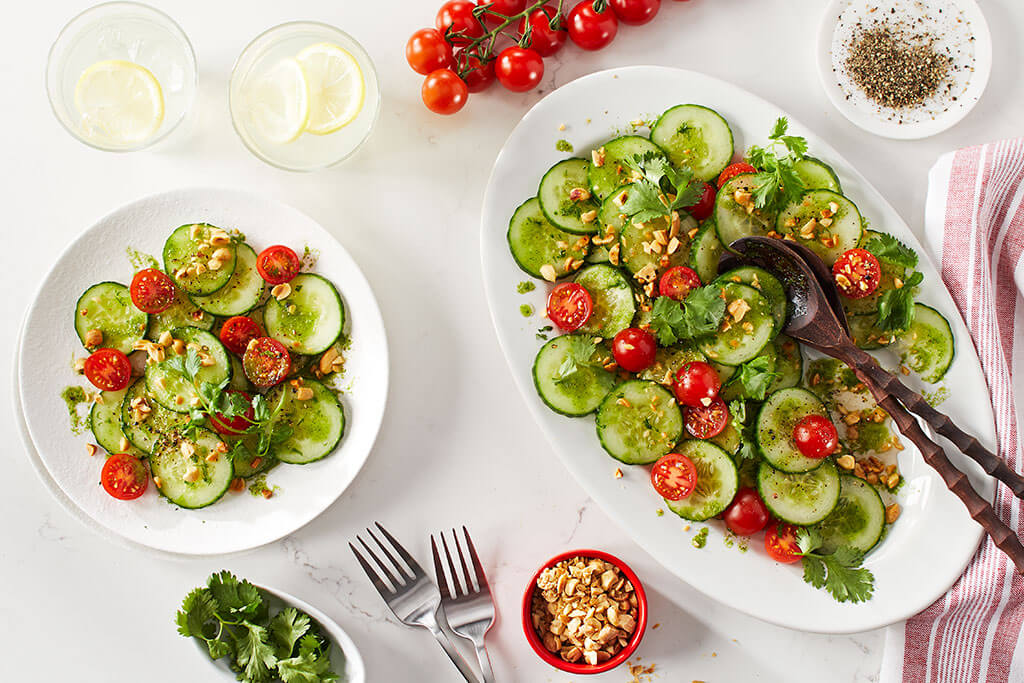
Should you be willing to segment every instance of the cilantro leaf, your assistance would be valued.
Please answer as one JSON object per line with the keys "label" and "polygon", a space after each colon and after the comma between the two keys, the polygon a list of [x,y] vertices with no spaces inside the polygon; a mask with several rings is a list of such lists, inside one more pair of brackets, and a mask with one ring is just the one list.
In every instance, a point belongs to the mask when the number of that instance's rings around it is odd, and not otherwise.
{"label": "cilantro leaf", "polygon": [[277,655],[282,659],[290,657],[298,641],[309,631],[311,623],[308,615],[298,612],[294,607],[287,607],[275,615],[271,620],[268,627],[272,641],[277,647]]}
{"label": "cilantro leaf", "polygon": [[839,602],[861,602],[870,599],[874,588],[874,578],[872,573],[862,566],[864,553],[849,546],[840,546],[834,552],[827,554],[816,552],[821,546],[823,540],[817,530],[805,527],[798,530],[796,536],[802,559],[805,581],[816,588],[823,588]]}
{"label": "cilantro leaf", "polygon": [[755,460],[761,458],[757,443],[757,439],[753,433],[753,425],[747,425],[747,403],[742,400],[735,400],[728,403],[731,424],[740,436],[740,446],[736,454],[742,460]]}
{"label": "cilantro leaf", "polygon": [[633,223],[645,223],[666,215],[669,206],[661,200],[663,194],[658,186],[649,182],[642,181],[631,184],[626,194],[626,198],[622,205],[622,213],[629,217]]}
{"label": "cilantro leaf", "polygon": [[819,532],[812,527],[800,527],[796,533],[796,540],[801,553],[805,555],[809,554],[818,549],[822,543],[822,539]]}
{"label": "cilantro leaf", "polygon": [[245,580],[239,580],[226,569],[216,574],[211,575],[208,581],[209,590],[218,605],[217,612],[218,616],[226,622],[236,622],[240,619],[256,617],[263,603],[263,598],[258,589],[252,584]]}
{"label": "cilantro leaf", "polygon": [[254,413],[254,417],[255,421],[260,423],[268,421],[271,416],[269,406],[265,398],[262,394],[253,395],[252,404],[251,403]]}
{"label": "cilantro leaf", "polygon": [[742,386],[746,396],[754,400],[763,401],[771,385],[782,374],[776,371],[776,360],[769,356],[759,356],[742,365],[735,381],[739,382]]}
{"label": "cilantro leaf", "polygon": [[660,297],[655,300],[652,310],[651,326],[663,347],[679,341],[693,339],[717,330],[725,314],[726,307],[725,300],[721,298],[719,286],[706,285],[691,292],[681,305],[668,297]]}
{"label": "cilantro leaf", "polygon": [[[673,212],[693,205],[699,200],[704,190],[704,182],[693,178],[692,170],[686,168],[676,169],[662,156],[650,152],[643,155],[636,155],[631,159],[626,160],[626,164],[637,177],[631,185],[622,206],[623,213],[635,223],[645,223],[660,217],[671,217]],[[666,192],[674,196],[670,201]]]}
{"label": "cilantro leaf", "polygon": [[562,338],[562,342],[566,345],[566,357],[555,373],[553,379],[557,384],[565,381],[578,372],[593,365],[591,358],[596,351],[597,345],[593,337],[585,335],[567,335]]}
{"label": "cilantro leaf", "polygon": [[338,675],[330,671],[330,660],[327,652],[321,653],[311,650],[304,650],[297,657],[282,660],[278,662],[278,674],[284,683],[322,683],[339,679]]}
{"label": "cilantro leaf", "polygon": [[807,142],[803,137],[787,135],[788,121],[784,116],[776,120],[769,137],[770,142],[766,147],[752,146],[747,152],[747,161],[760,171],[754,177],[753,195],[755,208],[770,211],[778,211],[784,204],[792,202],[799,198],[805,190],[804,183],[795,170],[795,164],[804,158],[807,151]]}
{"label": "cilantro leaf", "polygon": [[779,117],[775,122],[773,126],[772,131],[769,136],[773,140],[781,138],[788,131],[788,118],[784,117]]}
{"label": "cilantro leaf", "polygon": [[182,375],[186,374],[184,357],[177,355],[171,357],[162,362],[165,367],[175,371]]}
{"label": "cilantro leaf", "polygon": [[675,301],[668,297],[658,297],[653,304],[650,324],[662,346],[668,346],[676,343],[679,339],[675,331],[682,328],[684,315],[682,307]]}
{"label": "cilantro leaf", "polygon": [[802,558],[803,572],[803,577],[804,581],[819,589],[825,586],[826,582],[827,569],[823,560],[817,556],[813,555],[809,555]]}
{"label": "cilantro leaf", "polygon": [[179,634],[186,637],[206,638],[205,624],[216,619],[217,607],[216,601],[209,590],[205,588],[196,588],[189,593],[183,601],[181,609],[175,616]]}
{"label": "cilantro leaf", "polygon": [[283,424],[273,426],[270,432],[269,439],[270,443],[275,445],[283,442],[290,438],[294,433],[294,428],[289,425]]}
{"label": "cilantro leaf", "polygon": [[189,379],[194,380],[199,372],[202,368],[202,363],[198,353],[194,348],[189,348],[186,353],[184,363],[184,370]]}
{"label": "cilantro leaf", "polygon": [[251,683],[267,683],[272,680],[272,674],[278,663],[277,657],[268,641],[268,632],[266,628],[257,624],[244,620],[240,625],[241,629],[235,636],[235,661],[240,668],[245,680]]}
{"label": "cilantro leaf", "polygon": [[918,256],[916,252],[891,235],[880,233],[869,239],[864,248],[880,260],[908,269],[916,268],[918,261]]}
{"label": "cilantro leaf", "polygon": [[913,298],[916,286],[923,282],[923,275],[918,271],[914,271],[901,288],[887,290],[880,295],[878,303],[878,319],[877,324],[880,329],[897,332],[906,331],[914,321],[914,302]]}
{"label": "cilantro leaf", "polygon": [[230,642],[217,638],[206,641],[208,651],[211,658],[215,660],[224,657],[235,657],[235,652]]}

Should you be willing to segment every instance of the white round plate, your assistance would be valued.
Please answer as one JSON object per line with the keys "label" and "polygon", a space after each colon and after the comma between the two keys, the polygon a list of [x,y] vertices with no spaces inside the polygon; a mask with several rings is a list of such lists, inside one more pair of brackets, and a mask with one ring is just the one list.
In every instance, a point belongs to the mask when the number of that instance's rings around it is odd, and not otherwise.
{"label": "white round plate", "polygon": [[[80,513],[106,531],[135,543],[165,552],[187,555],[206,555],[239,552],[272,542],[303,526],[333,503],[355,477],[370,452],[383,417],[388,384],[388,352],[382,317],[369,284],[345,249],[315,221],[294,208],[266,198],[239,191],[215,189],[184,189],[141,199],[108,215],[84,232],[66,248],[43,281],[26,315],[17,361],[17,383],[27,431],[48,475]],[[167,503],[151,486],[141,498],[130,502],[117,501],[97,486],[103,456],[87,457],[86,448],[92,434],[72,435],[66,407],[60,396],[64,386],[89,384],[72,370],[69,359],[86,355],[71,325],[76,300],[87,287],[105,279],[129,283],[133,272],[126,253],[129,247],[147,254],[160,254],[167,235],[178,225],[202,221],[242,231],[255,249],[285,242],[301,253],[305,245],[319,254],[314,270],[332,280],[343,298],[351,344],[342,381],[346,428],[339,448],[327,458],[307,465],[280,465],[267,473],[268,484],[279,488],[271,499],[231,493],[212,506],[190,512]]]}
{"label": "white round plate", "polygon": [[[612,476],[620,464],[605,453],[597,441],[593,417],[570,419],[549,411],[537,396],[531,376],[532,363],[541,343],[535,333],[548,321],[539,314],[525,319],[518,310],[526,302],[542,313],[548,287],[537,280],[537,289],[526,296],[516,293],[517,282],[530,279],[513,261],[506,242],[507,224],[515,208],[535,193],[542,174],[564,156],[555,150],[555,140],[566,137],[582,157],[639,118],[649,119],[677,103],[699,103],[719,111],[731,125],[737,151],[765,140],[781,109],[733,85],[693,72],[662,67],[640,66],[601,72],[571,82],[539,102],[515,128],[495,162],[483,206],[481,248],[486,291],[497,333],[515,379],[531,411],[566,466],[604,510],[619,523],[634,540],[680,578],[719,601],[764,620],[800,630],[839,633],[868,630],[899,621],[927,607],[955,581],[973,555],[982,534],[961,503],[910,447],[899,455],[900,470],[907,480],[898,497],[904,513],[866,563],[876,577],[875,596],[863,604],[841,604],[803,582],[800,567],[773,563],[761,548],[761,534],[752,539],[749,553],[725,545],[722,524],[713,520],[707,546],[699,550],[689,542],[699,525],[684,533],[687,523],[667,511],[660,518],[655,511],[666,507],[650,486],[647,468],[622,466],[623,478]],[[942,407],[963,427],[991,447],[996,441],[986,385],[969,336],[939,276],[907,226],[880,194],[828,144],[790,117],[790,133],[807,137],[811,153],[833,165],[847,194],[878,229],[892,233],[918,250],[925,279],[919,298],[941,311],[953,325],[958,352],[945,383],[955,390]],[[972,476],[977,490],[990,499],[994,489],[979,467],[956,451],[949,457]]]}
{"label": "white round plate", "polygon": [[[988,82],[992,65],[992,42],[987,23],[981,10],[974,0],[930,0],[926,3],[897,0],[832,0],[823,12],[816,48],[819,77],[828,98],[844,117],[864,130],[883,137],[895,139],[920,139],[940,133],[962,120],[979,100]],[[935,46],[939,50],[948,48],[959,64],[971,67],[952,71],[950,96],[932,98],[920,107],[905,111],[885,108],[866,97],[851,81],[844,66],[852,32],[859,20],[869,25],[878,17],[900,17],[915,26],[915,31],[927,30],[936,37]]]}

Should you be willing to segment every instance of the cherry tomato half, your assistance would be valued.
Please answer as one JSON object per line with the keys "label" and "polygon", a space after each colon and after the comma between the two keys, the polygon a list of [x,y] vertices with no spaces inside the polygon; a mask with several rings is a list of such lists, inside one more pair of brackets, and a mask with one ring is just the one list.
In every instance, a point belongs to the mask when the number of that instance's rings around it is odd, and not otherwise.
{"label": "cherry tomato half", "polygon": [[715,188],[709,183],[704,183],[703,190],[701,196],[696,203],[684,208],[694,218],[699,221],[707,219],[712,213],[714,206],[716,194]]}
{"label": "cherry tomato half", "polygon": [[214,430],[223,435],[238,435],[243,434],[250,425],[253,424],[254,414],[254,410],[251,405],[251,397],[248,393],[239,390],[229,389],[224,393],[228,394],[241,395],[250,405],[243,415],[232,417],[228,417],[222,413],[217,413],[209,416],[210,425]]}
{"label": "cherry tomato half", "polygon": [[280,342],[270,337],[259,337],[249,342],[243,357],[243,367],[246,377],[255,385],[262,388],[274,386],[284,380],[291,368],[291,359],[286,347]]}
{"label": "cherry tomato half", "polygon": [[684,405],[692,407],[703,407],[717,398],[722,384],[719,376],[712,366],[702,361],[692,361],[685,364],[677,371],[673,386],[674,393],[678,401]]}
{"label": "cherry tomato half", "polygon": [[474,14],[476,4],[468,0],[450,0],[442,5],[435,18],[435,26],[445,39],[455,46],[465,45],[472,39],[482,36],[485,30]]}
{"label": "cherry tomato half", "polygon": [[608,6],[599,12],[594,8],[594,0],[584,0],[572,8],[568,15],[568,27],[569,37],[581,48],[587,50],[599,50],[611,43],[617,32],[618,20],[614,12]]}
{"label": "cherry tomato half", "polygon": [[530,29],[530,35],[524,46],[534,50],[543,57],[548,57],[558,52],[564,45],[568,37],[568,33],[564,16],[558,13],[555,7],[549,4],[535,10],[520,22],[519,32],[525,35],[528,22]]}
{"label": "cherry tomato half", "polygon": [[723,518],[730,531],[739,536],[749,536],[765,528],[771,518],[767,507],[756,490],[752,488],[746,487],[740,489],[723,514]]}
{"label": "cherry tomato half", "polygon": [[693,269],[685,266],[675,266],[664,272],[659,281],[658,289],[660,296],[666,296],[676,301],[683,301],[691,292],[702,284],[698,275]]}
{"label": "cherry tomato half", "polygon": [[544,73],[544,63],[542,57],[534,50],[517,46],[511,46],[504,49],[498,56],[494,68],[497,79],[506,89],[515,92],[525,92],[534,88],[540,83]]}
{"label": "cherry tomato half", "polygon": [[140,310],[146,313],[155,314],[165,311],[174,303],[176,296],[175,286],[171,278],[161,271],[156,269],[144,269],[135,274],[130,285],[130,296],[134,305]]}
{"label": "cherry tomato half", "polygon": [[651,471],[651,482],[658,494],[667,500],[672,501],[680,500],[689,496],[696,487],[698,475],[695,465],[688,457],[675,453],[670,453],[659,459],[654,465]]}
{"label": "cherry tomato half", "polygon": [[462,78],[466,84],[469,93],[476,93],[484,91],[492,85],[495,80],[494,59],[482,63],[478,56],[461,51],[455,56],[456,68],[462,74]]}
{"label": "cherry tomato half", "polygon": [[131,380],[131,364],[127,356],[119,350],[110,348],[101,348],[90,355],[85,361],[84,372],[88,380],[95,386],[104,391],[119,391],[126,388]]}
{"label": "cherry tomato half", "polygon": [[121,500],[131,500],[140,497],[146,490],[148,486],[148,474],[145,465],[137,458],[129,454],[120,453],[111,455],[105,462],[101,471],[101,483],[105,491],[114,498]]}
{"label": "cherry tomato half", "polygon": [[752,173],[756,173],[757,169],[749,164],[742,162],[737,162],[726,167],[720,174],[717,180],[717,187],[720,189],[732,178],[738,175]]}
{"label": "cherry tomato half", "polygon": [[258,255],[256,264],[258,273],[267,282],[272,285],[282,284],[290,281],[298,274],[301,267],[301,261],[295,252],[289,247],[282,245],[274,245],[265,249]]}
{"label": "cherry tomato half", "polygon": [[237,355],[242,356],[251,340],[263,336],[263,332],[259,325],[251,318],[246,316],[235,316],[226,320],[221,327],[219,337],[224,346]]}
{"label": "cherry tomato half", "polygon": [[654,362],[657,349],[657,343],[655,337],[649,332],[641,328],[626,328],[617,333],[613,339],[612,350],[616,363],[622,368],[630,372],[640,372],[651,366]]}
{"label": "cherry tomato half", "polygon": [[652,20],[657,14],[660,8],[661,0],[609,0],[609,5],[614,11],[618,19],[627,25],[643,25]]}
{"label": "cherry tomato half", "polygon": [[843,253],[835,263],[833,267],[833,276],[838,289],[845,296],[849,298],[858,299],[871,295],[878,289],[881,277],[881,270],[879,261],[874,255],[865,249],[853,248]]}
{"label": "cherry tomato half", "polygon": [[469,93],[467,84],[452,69],[439,69],[430,73],[425,79],[421,89],[421,97],[426,107],[432,112],[443,115],[452,115],[461,110],[467,102]]}
{"label": "cherry tomato half", "polygon": [[445,40],[440,31],[434,28],[424,28],[413,33],[406,44],[406,55],[407,61],[413,70],[423,75],[427,75],[436,69],[450,67],[453,62],[452,45]]}
{"label": "cherry tomato half", "polygon": [[798,421],[793,430],[793,438],[798,448],[803,455],[809,458],[821,459],[833,454],[838,446],[838,436],[836,428],[832,422],[826,417],[818,415],[809,415]]}
{"label": "cherry tomato half", "polygon": [[765,547],[768,554],[773,560],[782,563],[792,563],[800,560],[800,551],[796,536],[797,529],[794,525],[778,523],[770,525],[765,536]]}
{"label": "cherry tomato half", "polygon": [[728,408],[723,400],[715,397],[708,405],[688,406],[684,409],[684,421],[687,432],[696,439],[709,439],[721,433],[728,423],[730,415]]}
{"label": "cherry tomato half", "polygon": [[563,331],[573,331],[578,329],[588,321],[593,311],[593,302],[589,293],[583,286],[576,283],[563,283],[554,287],[549,294],[546,307],[547,317]]}

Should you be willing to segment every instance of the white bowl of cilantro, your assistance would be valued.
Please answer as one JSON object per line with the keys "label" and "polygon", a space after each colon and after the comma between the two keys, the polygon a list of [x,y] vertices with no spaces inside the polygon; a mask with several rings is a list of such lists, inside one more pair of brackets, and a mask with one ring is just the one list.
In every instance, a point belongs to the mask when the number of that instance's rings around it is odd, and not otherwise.
{"label": "white bowl of cilantro", "polygon": [[331,619],[311,605],[281,590],[255,585],[224,570],[210,576],[205,585],[194,589],[185,597],[175,619],[179,634],[194,639],[201,652],[228,676],[249,683],[302,681],[306,683],[366,683],[364,664],[351,638]]}

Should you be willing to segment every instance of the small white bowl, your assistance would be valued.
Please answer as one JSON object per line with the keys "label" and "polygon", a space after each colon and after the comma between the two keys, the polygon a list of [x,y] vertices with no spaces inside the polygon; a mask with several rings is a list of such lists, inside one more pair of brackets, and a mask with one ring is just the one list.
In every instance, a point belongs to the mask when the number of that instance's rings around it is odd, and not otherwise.
{"label": "small white bowl", "polygon": [[[992,43],[988,25],[975,0],[932,0],[926,4],[892,0],[832,0],[823,13],[816,46],[819,77],[826,94],[834,106],[851,122],[870,133],[893,139],[919,139],[937,134],[951,127],[963,119],[979,100],[988,82],[992,65]],[[938,47],[959,48],[969,53],[960,63],[974,68],[956,72],[953,93],[957,99],[937,97],[917,108],[902,111],[883,107],[868,98],[845,75],[841,57],[851,37],[851,28],[857,19],[871,20],[891,16],[922,20],[926,28],[936,35]]]}

